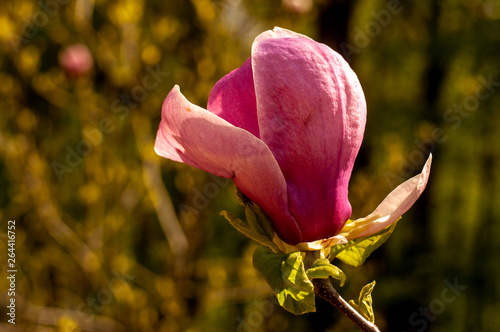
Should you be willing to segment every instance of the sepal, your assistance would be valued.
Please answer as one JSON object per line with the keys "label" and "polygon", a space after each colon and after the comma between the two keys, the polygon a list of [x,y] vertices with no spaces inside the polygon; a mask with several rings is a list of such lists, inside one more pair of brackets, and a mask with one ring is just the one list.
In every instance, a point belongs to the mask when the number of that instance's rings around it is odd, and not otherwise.
{"label": "sepal", "polygon": [[269,248],[276,253],[281,251],[268,234],[270,228],[273,232],[274,237],[274,231],[270,223],[267,218],[263,218],[258,214],[255,213],[253,209],[247,206],[245,211],[247,217],[245,221],[235,217],[234,215],[227,211],[222,211],[220,214],[226,218],[233,227],[246,236],[254,240],[260,244],[265,246]]}
{"label": "sepal", "polygon": [[347,243],[347,239],[341,235],[337,235],[329,238],[308,242],[301,242],[295,245],[291,245],[281,240],[276,233],[272,224],[265,212],[259,206],[253,202],[237,188],[236,195],[239,203],[245,207],[245,221],[237,218],[228,211],[222,211],[220,214],[226,218],[230,223],[235,228],[246,236],[269,248],[276,253],[281,252],[286,254],[298,251],[304,252],[309,251],[322,251],[323,257],[327,256],[330,251],[330,247],[340,244]]}

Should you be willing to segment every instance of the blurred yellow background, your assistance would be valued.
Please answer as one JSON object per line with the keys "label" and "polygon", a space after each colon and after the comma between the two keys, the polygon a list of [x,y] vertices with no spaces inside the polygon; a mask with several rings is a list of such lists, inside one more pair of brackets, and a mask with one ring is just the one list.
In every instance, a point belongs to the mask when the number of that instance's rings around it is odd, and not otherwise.
{"label": "blurred yellow background", "polygon": [[[156,156],[153,147],[163,99],[176,83],[191,102],[205,107],[210,89],[222,76],[241,65],[250,54],[251,43],[259,33],[277,26],[300,32],[331,46],[346,58],[360,78],[368,103],[368,121],[364,142],[349,186],[354,218],[368,214],[397,184],[419,172],[427,154],[435,153],[429,186],[417,204],[404,216],[390,240],[357,269],[339,264],[349,278],[341,293],[347,299],[356,298],[362,286],[375,279],[374,302],[377,323],[383,331],[498,331],[500,324],[500,285],[500,195],[500,2],[496,0],[391,1],[373,0],[285,0],[281,1],[211,0],[43,0],[35,1],[19,0],[0,3],[0,202],[0,331],[358,331],[354,325],[320,299],[317,313],[296,317],[277,306],[269,287],[253,268],[250,260],[256,245],[233,229],[218,213],[224,208],[241,217],[243,212],[236,201],[232,182]],[[9,324],[8,224],[15,219],[15,281],[16,325]],[[75,45],[83,45],[84,52],[64,64],[63,57]]]}

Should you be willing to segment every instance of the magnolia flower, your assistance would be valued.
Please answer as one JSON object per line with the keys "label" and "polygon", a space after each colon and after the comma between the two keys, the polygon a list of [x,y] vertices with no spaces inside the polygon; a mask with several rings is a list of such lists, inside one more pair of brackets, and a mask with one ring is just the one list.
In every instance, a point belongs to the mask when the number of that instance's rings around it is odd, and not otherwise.
{"label": "magnolia flower", "polygon": [[290,245],[306,250],[324,248],[378,232],[395,221],[409,209],[425,188],[430,170],[430,157],[422,173],[399,186],[368,217],[346,223],[351,215],[351,206],[348,200],[348,185],[354,162],[362,141],[366,119],[366,103],[358,78],[341,56],[330,48],[307,37],[285,29],[276,28],[259,35],[253,43],[251,57],[239,68],[229,73],[216,84],[210,94],[207,109],[192,104],[182,95],[178,86],[173,88],[164,101],[161,120],[155,144],[156,153],[168,159],[185,163],[221,177],[232,178],[238,188],[267,214],[279,239]]}
{"label": "magnolia flower", "polygon": [[59,56],[59,61],[61,66],[68,74],[76,77],[81,76],[85,74],[92,68],[93,62],[92,56],[89,50],[85,45],[81,44],[77,44],[68,47],[61,52]]}

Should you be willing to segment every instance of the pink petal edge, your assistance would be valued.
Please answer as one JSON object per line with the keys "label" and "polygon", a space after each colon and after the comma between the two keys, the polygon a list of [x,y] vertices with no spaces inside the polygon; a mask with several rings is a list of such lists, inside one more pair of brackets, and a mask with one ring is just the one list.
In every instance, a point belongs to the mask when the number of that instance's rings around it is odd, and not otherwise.
{"label": "pink petal edge", "polygon": [[246,130],[234,126],[223,119],[198,106],[191,103],[182,95],[177,85],[169,93],[162,107],[162,118],[158,131],[155,144],[155,152],[160,156],[196,167],[215,175],[233,179],[238,188],[265,211],[274,223],[279,223],[288,227],[280,229],[280,237],[287,241],[296,243],[301,241],[302,235],[295,220],[289,212],[286,190],[286,182],[277,162],[269,149],[262,141]]}

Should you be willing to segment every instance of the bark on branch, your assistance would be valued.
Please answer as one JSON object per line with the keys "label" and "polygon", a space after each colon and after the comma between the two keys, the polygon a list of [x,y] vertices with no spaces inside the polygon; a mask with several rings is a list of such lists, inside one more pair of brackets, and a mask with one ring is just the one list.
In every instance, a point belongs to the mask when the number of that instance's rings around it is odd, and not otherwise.
{"label": "bark on branch", "polygon": [[315,292],[316,294],[324,299],[334,306],[339,310],[365,332],[380,332],[377,326],[369,321],[365,318],[357,311],[346,302],[334,288],[329,279],[314,279],[313,281]]}

